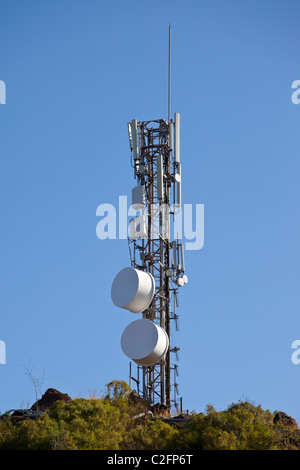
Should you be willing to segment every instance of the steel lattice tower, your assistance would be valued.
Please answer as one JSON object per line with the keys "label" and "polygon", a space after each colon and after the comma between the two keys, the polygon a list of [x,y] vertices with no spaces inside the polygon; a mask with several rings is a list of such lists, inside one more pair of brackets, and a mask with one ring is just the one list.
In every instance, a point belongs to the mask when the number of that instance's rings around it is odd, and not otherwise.
{"label": "steel lattice tower", "polygon": [[[132,219],[131,223],[135,223],[129,243],[132,267],[151,273],[155,280],[156,290],[153,300],[147,310],[143,311],[143,317],[156,323],[165,330],[169,338],[170,345],[164,359],[159,364],[149,367],[138,366],[137,377],[133,377],[130,369],[130,378],[136,382],[139,393],[152,404],[159,402],[170,410],[173,404],[178,411],[177,395],[178,391],[176,379],[178,372],[177,364],[171,365],[171,353],[177,354],[179,348],[171,346],[171,320],[175,322],[176,330],[178,316],[176,311],[178,287],[183,284],[184,265],[182,244],[175,240],[170,241],[171,229],[171,219],[176,217],[176,212],[180,214],[181,194],[181,166],[179,162],[179,114],[175,112],[175,124],[172,120],[168,123],[163,119],[151,121],[138,122],[134,119],[129,125],[130,146],[133,153],[132,164],[134,168],[134,173],[143,194],[144,205],[138,218]],[[175,152],[173,157],[173,131],[175,127]],[[136,202],[133,195],[133,203]]]}
{"label": "steel lattice tower", "polygon": [[[171,30],[169,26],[169,72],[168,95],[168,122],[163,119],[147,121],[138,121],[134,119],[128,123],[128,130],[132,164],[136,185],[132,190],[132,207],[136,214],[130,221],[128,242],[130,254],[131,268],[124,268],[115,279],[112,288],[112,298],[115,305],[142,315],[142,319],[133,322],[124,330],[121,341],[123,352],[137,364],[137,373],[133,375],[131,361],[129,374],[130,382],[135,381],[138,393],[152,405],[161,404],[170,412],[173,407],[178,413],[178,365],[172,362],[174,357],[178,361],[178,347],[173,346],[172,328],[174,323],[177,331],[178,327],[177,303],[178,289],[187,282],[184,264],[183,244],[179,243],[178,228],[181,235],[181,175],[180,152],[180,113],[174,113],[174,122],[170,117],[170,94]],[[146,351],[143,342],[147,343]]]}

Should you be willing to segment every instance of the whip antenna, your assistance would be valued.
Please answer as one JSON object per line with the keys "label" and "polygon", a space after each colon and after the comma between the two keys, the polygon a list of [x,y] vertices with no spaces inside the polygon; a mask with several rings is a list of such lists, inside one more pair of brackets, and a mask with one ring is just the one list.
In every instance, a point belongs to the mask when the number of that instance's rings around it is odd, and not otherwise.
{"label": "whip antenna", "polygon": [[168,67],[168,124],[170,121],[170,116],[171,94],[171,24],[169,24],[169,48]]}

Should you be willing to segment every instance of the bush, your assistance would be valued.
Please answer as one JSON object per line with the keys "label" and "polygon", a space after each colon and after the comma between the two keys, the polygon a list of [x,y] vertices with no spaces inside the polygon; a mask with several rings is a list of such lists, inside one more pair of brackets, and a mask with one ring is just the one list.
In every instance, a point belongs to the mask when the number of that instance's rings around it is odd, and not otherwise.
{"label": "bush", "polygon": [[274,425],[274,415],[268,410],[264,411],[260,406],[255,406],[247,401],[232,404],[224,411],[217,412],[212,405],[208,405],[205,413],[193,414],[184,426],[178,429],[159,419],[151,420],[147,414],[143,414],[146,410],[143,404],[134,403],[129,398],[129,388],[125,382],[112,381],[107,386],[107,393],[101,399],[74,399],[69,403],[59,400],[49,410],[35,419],[26,419],[14,425],[9,415],[2,416],[0,422],[0,450],[159,450],[178,450],[183,451],[206,450],[253,450],[300,449],[300,437],[297,429],[289,430]]}
{"label": "bush", "polygon": [[213,407],[208,407],[206,415],[202,414],[192,416],[188,424],[180,430],[173,442],[173,449],[196,450],[274,450],[278,448],[278,437],[273,425],[273,415],[268,411],[263,411],[260,406],[256,407],[248,402],[239,402],[241,403],[230,405],[226,411],[216,412]]}

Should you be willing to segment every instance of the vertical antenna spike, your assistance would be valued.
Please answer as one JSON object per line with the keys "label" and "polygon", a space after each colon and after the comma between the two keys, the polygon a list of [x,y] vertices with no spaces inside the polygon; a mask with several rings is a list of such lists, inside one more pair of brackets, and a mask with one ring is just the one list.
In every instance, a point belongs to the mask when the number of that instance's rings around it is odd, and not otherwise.
{"label": "vertical antenna spike", "polygon": [[169,22],[169,52],[168,71],[168,123],[170,123],[170,116],[171,98],[171,25]]}

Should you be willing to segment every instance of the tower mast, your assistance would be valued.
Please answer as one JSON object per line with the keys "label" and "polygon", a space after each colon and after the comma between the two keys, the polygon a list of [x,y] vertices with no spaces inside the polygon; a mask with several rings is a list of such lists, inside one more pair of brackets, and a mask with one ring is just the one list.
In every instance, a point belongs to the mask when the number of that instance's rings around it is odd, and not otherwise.
{"label": "tower mast", "polygon": [[[177,298],[179,288],[187,282],[183,257],[183,247],[174,232],[176,215],[180,221],[181,203],[180,127],[180,113],[174,113],[174,121],[170,118],[171,28],[169,24],[169,66],[168,89],[168,122],[163,119],[147,121],[138,121],[134,119],[128,123],[129,139],[136,185],[132,191],[132,207],[140,213],[130,221],[130,235],[128,239],[131,255],[131,268],[135,273],[128,272],[128,276],[137,276],[140,280],[145,278],[145,286],[139,280],[137,289],[133,289],[132,302],[125,306],[126,301],[120,298],[121,281],[115,279],[112,291],[112,297],[115,304],[131,311],[140,312],[143,321],[131,323],[124,331],[121,342],[123,350],[137,365],[136,375],[132,375],[132,369],[130,361],[130,380],[135,382],[138,393],[152,405],[158,403],[163,406],[170,412],[174,406],[178,412],[178,386],[177,382],[178,366],[173,360],[174,354],[177,361],[179,348],[173,345],[172,331],[174,326],[178,330]],[[151,332],[145,329],[151,326],[157,333],[157,344],[153,348],[149,336]],[[145,302],[139,311],[136,304],[143,296],[150,296],[150,302]],[[151,277],[155,286],[153,292],[145,287]],[[145,357],[146,345],[152,346]]]}

